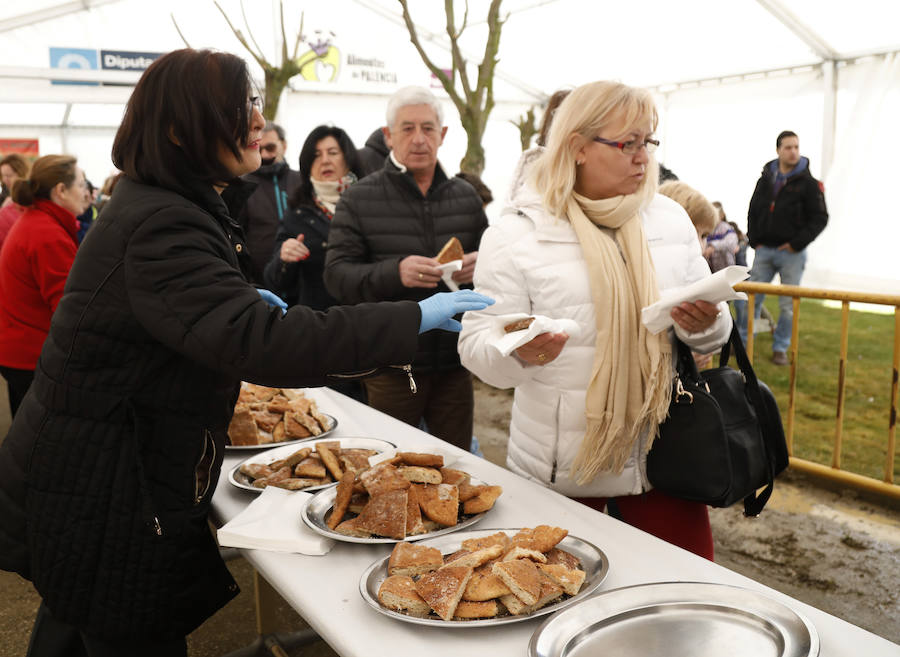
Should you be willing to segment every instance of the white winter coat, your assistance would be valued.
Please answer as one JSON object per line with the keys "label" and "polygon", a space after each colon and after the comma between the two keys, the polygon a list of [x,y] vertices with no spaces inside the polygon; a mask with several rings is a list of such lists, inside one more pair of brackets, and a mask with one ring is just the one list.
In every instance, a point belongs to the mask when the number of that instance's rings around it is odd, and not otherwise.
{"label": "white winter coat", "polygon": [[[585,396],[592,369],[596,336],[595,313],[586,264],[576,235],[568,220],[547,215],[536,192],[526,183],[526,169],[537,153],[536,149],[524,154],[517,168],[509,198],[498,222],[489,227],[482,237],[474,278],[475,290],[494,298],[497,302],[483,311],[465,313],[458,346],[462,364],[485,382],[499,388],[515,387],[507,460],[508,468],[568,496],[603,497],[637,494],[650,488],[646,475],[646,437],[639,439],[622,473],[601,473],[587,484],[579,487],[569,475],[585,431]],[[672,200],[657,194],[641,214],[660,289],[685,285],[710,274],[694,228],[684,210]],[[505,358],[488,343],[493,316],[515,313],[535,314],[575,320],[581,327],[580,337],[570,337],[558,358],[544,367],[526,364],[513,354]],[[677,327],[678,336],[694,350],[705,354],[714,351],[726,342],[731,330],[731,315],[723,302],[720,317],[705,333],[688,334]]]}

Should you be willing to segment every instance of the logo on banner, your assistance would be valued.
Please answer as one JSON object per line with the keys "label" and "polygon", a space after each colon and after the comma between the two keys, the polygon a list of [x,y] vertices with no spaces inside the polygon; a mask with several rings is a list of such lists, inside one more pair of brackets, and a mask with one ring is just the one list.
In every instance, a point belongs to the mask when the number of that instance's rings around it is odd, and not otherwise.
{"label": "logo on banner", "polygon": [[[50,47],[50,68],[67,69],[96,70],[99,68],[98,63],[97,51],[89,49]],[[99,82],[81,81],[75,81],[53,80],[50,82],[55,85],[68,85],[97,86]]]}
{"label": "logo on banner", "polygon": [[0,157],[15,153],[21,154],[28,160],[33,162],[39,155],[39,143],[38,139],[22,139],[12,138],[6,139],[0,138]]}
{"label": "logo on banner", "polygon": [[315,40],[305,41],[311,49],[297,58],[295,62],[299,69],[299,75],[308,81],[333,82],[337,80],[341,66],[341,54],[339,49],[331,43],[331,39],[336,36],[334,32],[329,32],[329,36],[322,37],[322,30],[315,30]]}

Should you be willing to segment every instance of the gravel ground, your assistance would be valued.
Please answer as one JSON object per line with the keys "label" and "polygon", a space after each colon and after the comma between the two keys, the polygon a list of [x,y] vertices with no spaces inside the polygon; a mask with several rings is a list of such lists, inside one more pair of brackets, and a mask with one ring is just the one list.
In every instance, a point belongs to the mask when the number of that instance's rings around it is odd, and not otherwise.
{"label": "gravel ground", "polygon": [[[802,477],[786,472],[778,481],[772,498],[760,519],[743,519],[738,507],[710,510],[718,563],[900,644],[900,509],[868,501],[850,491],[829,491]],[[188,638],[190,657],[216,657],[249,645],[256,637],[252,567],[240,557],[228,563],[243,592]],[[39,600],[30,583],[10,573],[0,572],[0,597],[5,601],[0,613],[0,657],[24,656],[29,634]],[[476,384],[475,432],[487,459],[499,464],[504,464],[511,393]],[[306,626],[287,604],[277,607],[276,623],[278,631],[292,631]],[[322,641],[306,647],[288,650],[290,657],[330,657],[336,654]],[[5,402],[0,402],[0,435],[5,435],[9,420]],[[7,397],[0,378],[0,401]]]}

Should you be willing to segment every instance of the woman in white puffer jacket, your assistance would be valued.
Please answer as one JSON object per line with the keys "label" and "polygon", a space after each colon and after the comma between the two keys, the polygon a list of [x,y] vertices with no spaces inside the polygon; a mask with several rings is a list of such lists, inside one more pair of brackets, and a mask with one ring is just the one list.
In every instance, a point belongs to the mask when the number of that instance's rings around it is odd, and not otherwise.
{"label": "woman in white puffer jacket", "polygon": [[[688,216],[677,203],[656,193],[657,165],[652,155],[657,116],[650,93],[617,83],[597,81],[574,90],[556,112],[546,148],[523,153],[502,217],[483,234],[474,282],[477,290],[497,300],[488,310],[466,313],[458,345],[463,365],[492,386],[515,389],[507,463],[513,471],[602,510],[612,498],[611,511],[630,524],[711,559],[712,542],[706,505],[675,499],[652,489],[646,477],[646,453],[668,408],[672,377],[671,331],[652,336],[640,322],[640,309],[658,299],[660,290],[685,285],[710,274]],[[731,319],[726,306],[697,301],[672,310],[676,334],[696,352],[708,353],[720,348],[730,335]],[[581,327],[578,336],[543,333],[504,358],[490,343],[499,317],[517,313],[572,319]]]}

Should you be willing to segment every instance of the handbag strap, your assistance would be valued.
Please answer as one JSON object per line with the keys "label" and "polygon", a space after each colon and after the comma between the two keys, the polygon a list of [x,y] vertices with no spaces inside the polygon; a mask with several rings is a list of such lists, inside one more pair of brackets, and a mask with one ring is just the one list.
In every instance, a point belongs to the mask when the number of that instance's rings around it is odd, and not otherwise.
{"label": "handbag strap", "polygon": [[[730,337],[721,350],[720,359],[720,366],[726,367],[732,350],[739,368],[745,379],[745,390],[756,413],[761,430],[771,425],[767,406],[764,401],[760,389],[758,379],[748,357],[736,325],[733,323]],[[758,516],[766,504],[774,489],[774,475],[768,448],[767,442],[764,437],[761,444],[765,453],[765,461],[768,470],[767,485],[759,494],[748,495],[744,500],[744,515],[750,517]]]}

